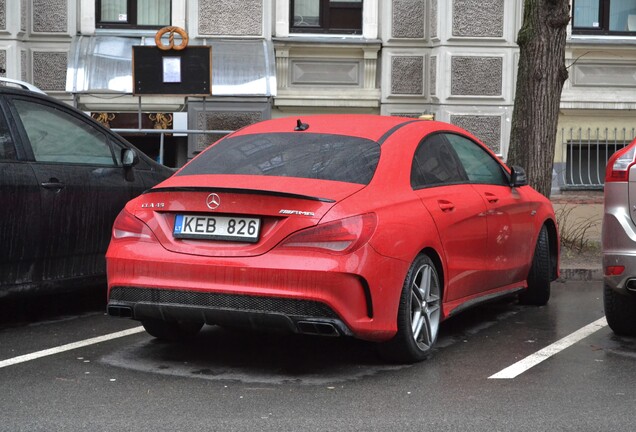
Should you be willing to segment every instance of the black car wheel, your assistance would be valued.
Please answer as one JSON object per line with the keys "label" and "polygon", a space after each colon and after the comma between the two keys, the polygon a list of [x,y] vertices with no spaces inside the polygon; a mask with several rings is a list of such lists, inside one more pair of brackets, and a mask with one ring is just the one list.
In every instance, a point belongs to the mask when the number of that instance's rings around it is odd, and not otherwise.
{"label": "black car wheel", "polygon": [[171,341],[178,341],[188,339],[196,336],[202,327],[204,323],[184,321],[172,321],[150,320],[143,320],[142,324],[147,333],[156,338]]}
{"label": "black car wheel", "polygon": [[550,296],[551,273],[552,275],[549,238],[545,224],[541,229],[538,238],[528,279],[528,288],[518,296],[521,304],[541,306],[547,304]]}
{"label": "black car wheel", "polygon": [[423,360],[429,356],[438,336],[441,314],[441,290],[439,278],[433,261],[427,255],[419,255],[412,264],[407,274],[402,290],[398,312],[397,333],[392,340],[380,345],[380,352],[383,357],[391,361],[409,363]]}
{"label": "black car wheel", "polygon": [[618,335],[631,336],[636,336],[636,297],[629,295],[625,295],[617,292],[605,283],[603,293],[605,313],[609,327]]}

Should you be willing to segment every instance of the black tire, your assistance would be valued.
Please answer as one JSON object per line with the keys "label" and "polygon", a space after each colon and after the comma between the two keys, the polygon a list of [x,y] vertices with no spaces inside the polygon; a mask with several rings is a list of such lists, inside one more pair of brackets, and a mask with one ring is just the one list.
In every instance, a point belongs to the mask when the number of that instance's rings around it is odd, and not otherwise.
{"label": "black tire", "polygon": [[185,321],[173,321],[151,320],[143,320],[142,324],[147,333],[158,339],[170,341],[178,341],[190,339],[196,336],[202,327],[204,323]]}
{"label": "black tire", "polygon": [[549,237],[545,224],[541,229],[538,238],[528,279],[528,288],[518,296],[521,304],[530,305],[542,306],[548,303],[550,296],[551,275],[552,274]]}
{"label": "black tire", "polygon": [[617,292],[606,284],[604,284],[604,290],[603,294],[605,315],[609,326],[615,334],[626,336],[636,336],[636,297],[628,294],[622,294]]}
{"label": "black tire", "polygon": [[436,268],[432,260],[427,255],[418,255],[412,264],[408,271],[402,288],[397,320],[397,333],[391,340],[379,345],[380,355],[388,361],[402,363],[411,363],[425,360],[430,354],[438,336],[441,317],[441,286]]}

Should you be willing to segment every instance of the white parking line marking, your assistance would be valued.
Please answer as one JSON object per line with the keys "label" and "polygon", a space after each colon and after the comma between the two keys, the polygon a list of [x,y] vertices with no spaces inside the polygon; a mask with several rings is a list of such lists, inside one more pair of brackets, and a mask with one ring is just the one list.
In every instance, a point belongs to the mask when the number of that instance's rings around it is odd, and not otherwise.
{"label": "white parking line marking", "polygon": [[607,326],[606,318],[603,317],[595,321],[554,343],[527,357],[512,365],[489,377],[489,379],[512,379],[554,355]]}
{"label": "white parking line marking", "polygon": [[93,338],[64,345],[12,358],[0,361],[0,368],[2,368],[52,355],[103,342],[123,337],[142,332],[144,331],[143,325],[134,328]]}

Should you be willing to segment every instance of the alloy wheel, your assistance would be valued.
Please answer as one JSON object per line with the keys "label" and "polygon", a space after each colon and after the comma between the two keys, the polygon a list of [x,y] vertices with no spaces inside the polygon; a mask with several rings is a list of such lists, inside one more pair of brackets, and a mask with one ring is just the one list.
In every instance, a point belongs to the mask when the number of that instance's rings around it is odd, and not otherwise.
{"label": "alloy wheel", "polygon": [[440,307],[440,291],[439,282],[435,270],[428,264],[424,264],[417,269],[412,280],[411,289],[411,322],[412,334],[415,342],[421,350],[425,351],[431,348],[436,339],[439,328],[441,308]]}

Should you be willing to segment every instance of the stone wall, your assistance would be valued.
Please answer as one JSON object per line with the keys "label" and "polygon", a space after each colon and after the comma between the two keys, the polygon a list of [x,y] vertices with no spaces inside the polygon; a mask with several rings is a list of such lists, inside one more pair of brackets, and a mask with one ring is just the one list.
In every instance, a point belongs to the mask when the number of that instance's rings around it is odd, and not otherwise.
{"label": "stone wall", "polygon": [[506,155],[513,104],[513,90],[518,52],[515,41],[520,21],[521,6],[510,0],[399,0],[383,4],[384,14],[393,17],[383,28],[382,109],[382,114],[434,114],[436,119],[456,124],[469,130],[499,154]]}

